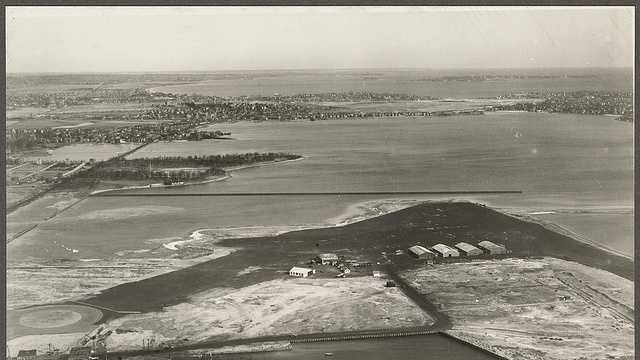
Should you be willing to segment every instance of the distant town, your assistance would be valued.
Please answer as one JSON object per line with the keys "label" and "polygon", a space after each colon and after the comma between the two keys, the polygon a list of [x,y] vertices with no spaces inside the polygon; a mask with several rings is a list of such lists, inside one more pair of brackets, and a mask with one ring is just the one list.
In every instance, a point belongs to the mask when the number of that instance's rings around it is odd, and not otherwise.
{"label": "distant town", "polygon": [[[138,110],[125,114],[124,118],[144,123],[129,126],[107,127],[29,128],[9,128],[6,135],[7,147],[9,153],[41,146],[58,146],[79,143],[144,143],[157,141],[214,139],[229,136],[227,131],[201,131],[195,129],[206,124],[240,121],[273,121],[310,120],[405,116],[479,115],[486,111],[509,110],[513,111],[548,112],[600,115],[606,114],[618,116],[621,121],[633,121],[633,110],[632,93],[591,91],[540,93],[515,93],[502,96],[497,99],[542,99],[534,102],[525,101],[508,104],[494,104],[472,109],[426,111],[422,110],[354,111],[339,105],[339,103],[360,101],[381,102],[435,100],[431,98],[399,94],[378,94],[367,92],[304,94],[289,96],[269,96],[228,98],[151,93],[140,89],[128,90],[97,90],[96,94],[90,96],[78,91],[69,93],[10,96],[7,101],[11,109],[26,107],[63,107],[80,104],[142,102],[152,102],[149,109]],[[319,105],[327,102],[335,102],[331,105]],[[55,116],[45,114],[41,117]]]}

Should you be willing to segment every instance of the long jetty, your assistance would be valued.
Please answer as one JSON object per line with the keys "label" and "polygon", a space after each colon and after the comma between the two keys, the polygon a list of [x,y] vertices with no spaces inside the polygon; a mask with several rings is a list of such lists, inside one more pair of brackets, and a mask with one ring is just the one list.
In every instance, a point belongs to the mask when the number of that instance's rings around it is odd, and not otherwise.
{"label": "long jetty", "polygon": [[170,197],[201,196],[214,197],[243,196],[340,196],[357,195],[361,196],[378,195],[400,196],[419,195],[485,195],[508,194],[522,194],[522,190],[495,190],[473,191],[463,191],[365,191],[343,192],[240,192],[218,193],[179,193],[165,192],[161,193],[157,192],[139,192],[131,193],[127,192],[97,193],[91,196],[108,197],[157,197],[161,196]]}

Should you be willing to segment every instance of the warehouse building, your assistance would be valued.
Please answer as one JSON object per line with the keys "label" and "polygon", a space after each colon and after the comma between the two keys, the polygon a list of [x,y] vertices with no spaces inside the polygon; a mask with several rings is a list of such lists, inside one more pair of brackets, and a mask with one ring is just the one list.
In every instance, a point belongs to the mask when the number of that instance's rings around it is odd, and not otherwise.
{"label": "warehouse building", "polygon": [[323,265],[334,265],[338,263],[339,259],[337,255],[332,253],[324,253],[326,254],[322,254],[318,255],[317,260]]}
{"label": "warehouse building", "polygon": [[459,252],[455,249],[443,244],[437,244],[433,246],[430,249],[434,252],[440,257],[446,258],[453,257],[458,257],[460,256]]}
{"label": "warehouse building", "polygon": [[36,350],[19,350],[19,351],[16,358],[18,360],[36,360],[37,356],[37,354]]}
{"label": "warehouse building", "polygon": [[94,358],[91,347],[86,346],[84,347],[75,347],[71,349],[68,358],[68,360],[89,360],[90,358]]}
{"label": "warehouse building", "polygon": [[418,259],[429,260],[433,259],[437,256],[434,253],[424,247],[419,245],[416,245],[409,248],[408,249],[408,253],[412,256]]}
{"label": "warehouse building", "polygon": [[311,274],[313,274],[316,272],[312,269],[299,267],[294,267],[290,269],[289,274],[290,276],[297,277],[307,277]]}
{"label": "warehouse building", "polygon": [[480,249],[470,244],[463,242],[461,242],[457,244],[456,243],[455,247],[460,253],[461,255],[469,257],[482,255],[484,252]]}
{"label": "warehouse building", "polygon": [[478,242],[478,247],[483,250],[484,254],[495,255],[502,255],[507,253],[507,251],[505,247],[501,245],[488,241],[487,242],[486,240],[479,243]]}

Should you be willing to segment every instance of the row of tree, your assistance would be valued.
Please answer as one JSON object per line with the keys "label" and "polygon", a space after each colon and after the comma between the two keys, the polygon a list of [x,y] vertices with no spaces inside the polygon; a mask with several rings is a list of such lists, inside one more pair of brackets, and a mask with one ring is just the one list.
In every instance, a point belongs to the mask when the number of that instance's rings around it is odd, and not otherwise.
{"label": "row of tree", "polygon": [[165,182],[168,178],[171,182],[196,180],[223,174],[226,167],[254,164],[262,162],[290,160],[301,157],[295,154],[271,152],[267,153],[255,153],[212,155],[202,156],[196,155],[185,157],[174,156],[147,158],[129,159],[120,158],[98,163],[91,169],[81,174],[80,176],[105,180],[161,180]]}

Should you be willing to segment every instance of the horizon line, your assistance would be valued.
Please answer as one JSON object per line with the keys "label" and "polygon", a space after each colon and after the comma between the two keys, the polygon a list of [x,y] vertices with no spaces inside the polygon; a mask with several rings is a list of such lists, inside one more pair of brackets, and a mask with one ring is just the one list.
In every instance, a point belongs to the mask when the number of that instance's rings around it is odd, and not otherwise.
{"label": "horizon line", "polygon": [[433,67],[375,67],[371,68],[361,67],[329,68],[281,68],[239,69],[199,70],[134,70],[112,71],[6,71],[5,75],[75,75],[98,74],[182,74],[209,73],[234,72],[291,72],[314,71],[324,71],[328,72],[337,71],[432,71],[469,70],[570,70],[606,69],[609,70],[634,70],[634,65],[628,66],[558,66],[536,67],[457,67],[453,68]]}

